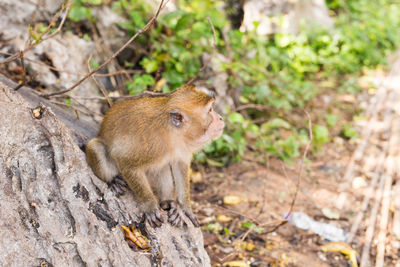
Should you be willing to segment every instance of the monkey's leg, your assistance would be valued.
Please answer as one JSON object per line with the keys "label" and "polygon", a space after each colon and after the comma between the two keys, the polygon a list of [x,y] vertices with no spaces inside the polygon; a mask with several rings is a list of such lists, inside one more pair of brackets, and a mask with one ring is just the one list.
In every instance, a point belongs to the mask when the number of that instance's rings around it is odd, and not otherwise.
{"label": "monkey's leg", "polygon": [[[163,222],[163,220],[159,211],[158,202],[156,198],[151,189],[149,182],[145,173],[143,170],[137,170],[132,167],[125,167],[121,172],[122,176],[127,183],[129,187],[133,192],[139,203],[141,211],[143,211],[145,221],[147,221],[151,227],[160,227]],[[130,166],[127,162],[124,166]]]}
{"label": "monkey's leg", "polygon": [[[148,178],[149,182],[153,187],[156,196],[158,196],[160,201],[160,208],[168,212],[168,221],[174,226],[182,227],[183,223],[183,212],[175,200],[176,199],[175,192],[175,182],[173,178],[171,170],[172,166],[168,164],[159,169],[156,169],[152,171],[148,171],[146,174]],[[173,220],[170,219],[173,218]]]}
{"label": "monkey's leg", "polygon": [[92,138],[88,143],[86,147],[86,156],[87,162],[92,169],[95,175],[105,182],[110,183],[117,174],[118,176],[118,170],[113,160],[109,155],[106,145],[98,138]]}
{"label": "monkey's leg", "polygon": [[[199,227],[200,225],[196,217],[193,213],[191,209],[190,196],[190,182],[188,173],[189,169],[189,165],[183,162],[178,162],[180,163],[174,164],[171,168],[171,173],[173,177],[175,182],[176,194],[177,201],[183,212],[191,221],[195,227]],[[169,217],[169,221],[174,225],[175,221],[178,221],[182,218],[177,218],[182,214],[178,211],[173,211]]]}

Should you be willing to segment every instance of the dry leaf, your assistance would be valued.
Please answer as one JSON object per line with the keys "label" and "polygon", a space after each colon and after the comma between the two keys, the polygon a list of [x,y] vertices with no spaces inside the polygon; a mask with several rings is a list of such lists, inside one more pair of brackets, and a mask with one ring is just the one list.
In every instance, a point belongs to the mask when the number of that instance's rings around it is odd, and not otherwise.
{"label": "dry leaf", "polygon": [[201,173],[199,172],[197,172],[193,171],[190,167],[189,174],[190,178],[193,183],[198,183],[203,181],[203,177]]}
{"label": "dry leaf", "polygon": [[222,265],[225,267],[249,267],[251,266],[247,263],[243,261],[229,261],[231,262],[227,262]]}
{"label": "dry leaf", "polygon": [[256,245],[254,243],[246,242],[242,242],[241,244],[241,248],[244,250],[248,251],[252,251],[256,249]]}
{"label": "dry leaf", "polygon": [[121,226],[125,233],[125,238],[129,239],[130,240],[134,243],[140,248],[144,250],[148,250],[152,248],[151,247],[148,240],[137,228],[133,226],[129,227],[122,225]]}
{"label": "dry leaf", "polygon": [[327,252],[339,252],[347,256],[349,259],[351,263],[352,267],[358,267],[357,258],[357,253],[351,246],[344,242],[330,242],[321,246],[322,251]]}
{"label": "dry leaf", "polygon": [[229,205],[236,205],[243,201],[243,197],[236,196],[230,195],[226,196],[224,196],[223,201],[224,204]]}
{"label": "dry leaf", "polygon": [[226,223],[232,221],[233,218],[225,215],[218,215],[217,217],[217,221],[224,223]]}

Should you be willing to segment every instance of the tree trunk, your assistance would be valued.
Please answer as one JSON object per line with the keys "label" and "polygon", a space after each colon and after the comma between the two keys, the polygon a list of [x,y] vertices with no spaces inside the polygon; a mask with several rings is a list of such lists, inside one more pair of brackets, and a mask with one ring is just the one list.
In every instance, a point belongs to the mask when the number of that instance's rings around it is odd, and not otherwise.
{"label": "tree trunk", "polygon": [[[32,115],[33,101],[28,101],[18,93],[5,84],[4,77],[0,79],[0,240],[0,266],[9,266],[51,266],[210,266],[208,255],[203,248],[203,237],[200,228],[194,228],[190,221],[186,220],[187,226],[180,229],[164,223],[161,228],[149,229],[148,234],[152,248],[149,252],[135,251],[128,246],[120,226],[139,221],[138,208],[132,193],[128,192],[118,198],[101,180],[94,175],[86,163],[84,154],[75,142],[74,131],[63,123],[53,112],[53,108],[45,106],[41,118],[36,118]],[[29,88],[20,88],[25,92]]]}

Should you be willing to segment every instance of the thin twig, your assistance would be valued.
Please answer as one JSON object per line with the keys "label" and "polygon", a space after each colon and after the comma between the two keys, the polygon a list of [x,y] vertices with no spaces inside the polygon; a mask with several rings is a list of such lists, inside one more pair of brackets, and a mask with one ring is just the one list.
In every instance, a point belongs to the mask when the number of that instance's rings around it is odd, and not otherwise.
{"label": "thin twig", "polygon": [[69,88],[58,92],[43,94],[40,96],[45,97],[52,97],[52,96],[64,94],[71,91],[77,87],[95,73],[97,72],[109,63],[115,58],[131,43],[141,34],[145,32],[153,25],[157,18],[162,8],[163,8],[164,0],[161,0],[160,4],[156,13],[143,28],[137,31],[134,36],[133,36],[117,51],[102,64],[98,67],[93,70],[75,84]]}
{"label": "thin twig", "polygon": [[89,112],[79,108],[70,104],[65,103],[55,100],[49,100],[51,103],[62,106],[70,108],[74,110],[77,115],[78,120],[79,118],[79,114],[78,116],[77,112],[80,112],[86,115],[90,116],[93,115]]}
{"label": "thin twig", "polygon": [[[51,38],[57,34],[57,33],[61,31],[63,24],[64,26],[65,21],[68,16],[69,11],[72,1],[73,0],[68,0],[65,11],[64,15],[61,22],[60,23],[58,27],[54,32],[47,36],[44,36],[42,39],[43,41]],[[51,24],[55,22],[56,18],[53,17],[53,19],[49,26],[50,27]],[[49,28],[47,32],[51,29]],[[63,10],[63,9],[64,8],[60,9]],[[61,15],[61,12],[60,13]],[[57,17],[58,19],[58,16]]]}
{"label": "thin twig", "polygon": [[[24,60],[27,61],[31,62],[32,64],[36,64],[44,66],[51,70],[53,70],[57,72],[61,72],[72,75],[79,76],[83,76],[87,75],[85,73],[81,73],[73,72],[57,68],[38,60],[36,60],[29,58],[24,55]],[[137,74],[143,73],[145,71],[141,70],[128,70],[122,69],[117,71],[108,73],[96,73],[92,76],[102,77],[106,77],[118,75]],[[5,52],[0,51],[0,55],[1,54],[9,56],[12,56],[13,54]]]}
{"label": "thin twig", "polygon": [[258,225],[260,224],[257,220],[242,213],[234,210],[217,205],[214,204],[213,206],[219,209],[221,209],[233,214],[241,216],[247,219],[251,222]]}
{"label": "thin twig", "polygon": [[[107,102],[110,108],[112,105],[112,103],[106,92],[106,90],[100,82],[93,76],[91,76],[92,79],[96,84],[99,88],[99,89],[102,93],[106,99]],[[91,70],[90,65],[90,61],[93,55],[94,54],[90,54],[90,55],[87,61],[87,66],[89,73]]]}
{"label": "thin twig", "polygon": [[255,104],[249,103],[251,104],[247,104],[239,106],[235,109],[236,112],[241,111],[247,109],[255,109],[261,111],[270,111],[272,108],[271,107],[257,104]]}
{"label": "thin twig", "polygon": [[[158,92],[144,91],[136,95],[130,95],[112,96],[108,96],[108,98],[113,99],[136,99],[146,97],[162,97],[166,96],[170,94],[170,92],[164,93]],[[78,96],[74,96],[75,99],[88,100],[106,100],[106,98],[101,96],[86,97]],[[68,98],[71,96],[59,95],[51,98]]]}
{"label": "thin twig", "polygon": [[24,60],[24,53],[21,49],[20,52],[20,57],[21,63],[23,74],[22,80],[19,84],[14,90],[16,91],[26,84],[26,70]]}
{"label": "thin twig", "polygon": [[[42,35],[39,41],[32,42],[31,38],[33,37],[30,35],[28,40],[29,44],[28,47],[23,50],[24,55],[25,54],[43,41],[48,39],[52,37],[61,30],[62,27],[68,14],[70,6],[72,2],[72,0],[67,0],[67,4],[63,4],[63,5],[59,11],[52,17],[48,26]],[[51,29],[55,22],[64,10],[66,10],[64,17],[61,22],[58,28],[51,34],[47,36],[45,36]],[[19,53],[16,53],[0,62],[0,64],[7,63],[11,62],[19,57]]]}
{"label": "thin twig", "polygon": [[203,72],[207,67],[211,61],[214,56],[216,47],[216,34],[214,26],[210,17],[207,17],[207,19],[211,26],[213,34],[213,38],[212,51],[211,55],[207,61],[201,68],[194,77],[189,80],[186,84],[191,84],[198,78],[199,74]]}
{"label": "thin twig", "polygon": [[306,110],[305,112],[306,114],[308,119],[309,139],[309,140],[305,148],[302,159],[300,165],[296,187],[296,190],[291,204],[289,210],[286,215],[285,217],[286,221],[293,210],[297,196],[300,186],[304,165],[305,160],[310,147],[313,139],[312,128],[311,118],[308,112]]}

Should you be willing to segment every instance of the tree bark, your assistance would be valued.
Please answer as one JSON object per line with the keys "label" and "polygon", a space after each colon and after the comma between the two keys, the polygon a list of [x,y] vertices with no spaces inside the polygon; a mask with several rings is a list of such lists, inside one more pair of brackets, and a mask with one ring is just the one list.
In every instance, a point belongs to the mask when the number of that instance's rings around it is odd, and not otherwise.
{"label": "tree bark", "polygon": [[0,266],[11,266],[49,266],[210,266],[209,258],[203,246],[203,237],[200,229],[193,227],[190,221],[186,220],[187,226],[180,229],[164,223],[161,228],[147,230],[152,248],[149,252],[135,251],[128,246],[120,226],[139,221],[140,215],[133,195],[130,191],[118,197],[100,180],[94,175],[86,163],[84,154],[77,145],[74,130],[67,126],[56,116],[51,107],[45,105],[41,118],[35,118],[32,114],[35,101],[28,101],[18,93],[5,84],[4,77],[0,81]]}

